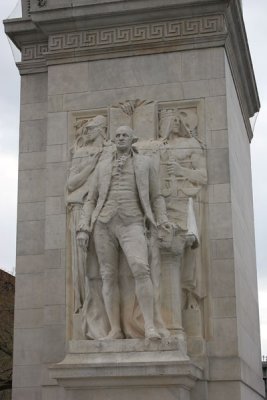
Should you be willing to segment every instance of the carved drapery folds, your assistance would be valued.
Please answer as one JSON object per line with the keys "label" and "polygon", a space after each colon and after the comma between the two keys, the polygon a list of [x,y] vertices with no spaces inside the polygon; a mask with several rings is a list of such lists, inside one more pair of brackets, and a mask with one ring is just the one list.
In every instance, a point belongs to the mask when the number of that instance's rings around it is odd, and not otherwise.
{"label": "carved drapery folds", "polygon": [[[155,328],[161,337],[172,335],[187,339],[190,351],[200,354],[204,352],[203,311],[203,300],[205,296],[203,273],[205,261],[203,226],[205,195],[205,186],[207,182],[206,162],[201,103],[196,101],[180,102],[157,102],[135,99],[125,101],[109,108],[73,114],[73,130],[71,138],[71,163],[66,192],[66,202],[68,207],[70,260],[72,279],[70,294],[72,312],[69,318],[73,327],[70,337],[76,339],[99,339],[107,337],[111,329],[103,294],[103,276],[100,272],[99,257],[95,248],[93,232],[90,232],[89,246],[85,250],[77,244],[77,235],[91,187],[103,164],[110,163],[110,169],[114,170],[114,164],[116,157],[116,133],[119,127],[127,126],[134,130],[134,134],[138,139],[132,146],[133,169],[144,219],[143,223],[148,252],[149,273],[153,288],[153,307]],[[121,329],[124,338],[141,338],[145,336],[144,318],[138,302],[137,284],[124,251],[120,249],[120,255],[116,266],[119,285]],[[146,221],[147,217],[142,200],[143,194],[140,189],[138,169],[135,164],[136,153],[140,159],[139,164],[148,159],[154,171],[159,189],[159,199],[167,213],[168,225],[160,224],[156,227]],[[156,212],[151,195],[154,188],[149,187],[150,195],[149,201],[154,216]],[[122,201],[119,193],[118,205]],[[155,184],[149,180],[148,186]],[[115,184],[109,183],[113,188]]]}

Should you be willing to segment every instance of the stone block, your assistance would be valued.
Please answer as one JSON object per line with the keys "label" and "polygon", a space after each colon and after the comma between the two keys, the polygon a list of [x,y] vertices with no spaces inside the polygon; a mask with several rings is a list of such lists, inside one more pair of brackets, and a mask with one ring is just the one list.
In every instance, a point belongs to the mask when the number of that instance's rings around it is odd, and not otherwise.
{"label": "stone block", "polygon": [[[254,325],[255,321],[252,316],[248,316],[248,320],[245,325],[240,317],[238,323],[239,350],[240,355],[247,365],[259,375],[261,375],[260,356],[261,356],[260,351],[258,344],[260,340],[259,330]],[[251,325],[248,329],[246,325]],[[238,318],[239,316],[239,306],[238,309]]]}
{"label": "stone block", "polygon": [[63,102],[63,110],[65,111],[86,109],[101,108],[106,107],[111,104],[116,104],[125,101],[125,99],[136,99],[135,93],[132,88],[123,88],[118,90],[107,90],[87,93],[80,93],[68,94],[64,95]]}
{"label": "stone block", "polygon": [[42,327],[44,318],[44,313],[43,308],[37,308],[29,309],[31,308],[27,309],[16,309],[15,324],[15,328],[20,329],[18,328],[25,329],[34,328],[38,328]]}
{"label": "stone block", "polygon": [[146,86],[140,86],[133,89],[135,89],[135,93],[138,99],[139,98],[153,99],[156,101],[171,101],[180,100],[184,99],[184,95],[182,85],[181,83],[167,83],[165,84],[154,85]]}
{"label": "stone block", "polygon": [[113,59],[111,60],[103,60],[89,63],[89,91],[95,91],[109,89],[123,88],[175,82],[179,82],[181,79],[181,56],[179,52],[173,53],[153,55],[133,57]]}
{"label": "stone block", "polygon": [[230,259],[234,258],[234,256],[233,239],[220,239],[216,240],[211,240],[211,254],[213,259]]}
{"label": "stone block", "polygon": [[238,352],[237,324],[236,318],[214,318],[212,322],[213,330],[213,339],[208,343],[209,353],[212,356],[221,356],[225,357],[232,356],[237,356]]}
{"label": "stone block", "polygon": [[210,399],[215,400],[236,399],[241,399],[240,394],[240,386],[239,382],[224,381],[222,382],[209,382],[208,387],[208,395]]}
{"label": "stone block", "polygon": [[34,273],[36,274],[44,271],[46,265],[45,261],[44,256],[43,254],[40,254],[36,255],[25,255],[17,256],[16,263],[16,273],[19,274],[30,274]]}
{"label": "stone block", "polygon": [[67,398],[67,394],[65,390],[63,388],[59,387],[51,387],[47,386],[42,388],[42,400],[66,400]]}
{"label": "stone block", "polygon": [[211,380],[219,380],[217,381],[225,380],[223,381],[239,380],[241,376],[241,364],[240,360],[236,357],[229,357],[221,358],[211,357],[210,360],[210,376]]}
{"label": "stone block", "polygon": [[209,80],[195,80],[195,81],[185,82],[182,83],[183,92],[184,94],[184,98],[187,99],[204,98],[209,96],[210,94]]}
{"label": "stone block", "polygon": [[67,259],[66,253],[66,249],[62,249],[61,252],[61,267],[66,269],[66,257]]}
{"label": "stone block", "polygon": [[61,214],[59,215],[55,215],[47,216],[46,220],[45,233],[45,249],[47,250],[56,249],[60,249],[65,248],[66,244],[66,216],[65,214]]}
{"label": "stone block", "polygon": [[32,388],[20,388],[12,390],[12,400],[42,400],[41,388],[34,387]]}
{"label": "stone block", "polygon": [[14,341],[15,345],[14,350],[14,358],[13,362],[15,366],[37,365],[41,365],[42,351],[39,350],[42,349],[43,337],[43,329],[37,328],[33,329],[14,329]]}
{"label": "stone block", "polygon": [[38,169],[36,170],[19,171],[18,192],[18,203],[31,202],[43,202],[45,194],[45,169]]}
{"label": "stone block", "polygon": [[210,79],[209,82],[209,95],[213,97],[214,96],[222,96],[226,95],[226,83],[225,78],[221,78],[217,79]]}
{"label": "stone block", "polygon": [[26,153],[21,153],[19,157],[19,170],[26,170],[39,169],[44,168],[45,163],[46,153],[44,152],[30,152]]}
{"label": "stone block", "polygon": [[46,200],[45,207],[45,211],[46,215],[54,215],[63,213],[65,210],[64,198],[55,196],[56,197],[47,197]]}
{"label": "stone block", "polygon": [[47,103],[39,103],[27,104],[21,105],[21,111],[20,118],[22,122],[24,121],[41,120],[46,118],[47,116]]}
{"label": "stone block", "polygon": [[181,83],[168,83],[166,84],[139,86],[122,88],[85,93],[73,94],[68,94],[64,95],[63,107],[64,111],[76,110],[107,107],[111,104],[117,104],[126,100],[124,99],[136,100],[137,98],[144,99],[152,99],[160,101],[164,101],[179,100],[184,98],[182,87]]}
{"label": "stone block", "polygon": [[228,183],[224,184],[222,184],[210,185],[208,187],[209,199],[209,203],[226,203],[231,201],[231,199],[230,184]]}
{"label": "stone block", "polygon": [[[253,390],[252,387],[247,386],[249,385],[241,384],[241,391],[240,398],[243,400],[257,400],[259,399],[259,395],[258,392]],[[257,387],[256,390],[260,388],[261,388],[261,393],[264,393],[264,388],[263,386],[264,384],[262,379],[261,381]],[[255,380],[254,381],[255,383]]]}
{"label": "stone block", "polygon": [[68,93],[83,92],[88,90],[89,75],[88,66],[88,62],[80,63],[69,64],[63,65],[53,66],[49,68],[48,85],[48,92],[49,96]]}
{"label": "stone block", "polygon": [[44,281],[43,274],[25,274],[21,275],[17,275],[16,278],[15,309],[26,309],[39,308],[43,307],[44,301]]}
{"label": "stone block", "polygon": [[208,179],[209,184],[222,184],[230,182],[229,161],[229,154],[228,149],[209,149],[207,152]]}
{"label": "stone block", "polygon": [[17,221],[36,221],[44,219],[45,215],[45,203],[41,202],[37,202],[33,203],[20,203],[18,204],[17,215]]}
{"label": "stone block", "polygon": [[212,315],[216,318],[231,318],[236,317],[236,297],[218,297],[212,299]]}
{"label": "stone block", "polygon": [[16,366],[16,367],[13,374],[12,381],[12,387],[15,388],[39,387],[41,384],[41,365],[25,365],[21,366]]}
{"label": "stone block", "polygon": [[46,196],[51,197],[55,196],[59,196],[63,197],[65,194],[65,185],[67,177],[67,170],[66,165],[63,165],[59,163],[52,163],[54,164],[49,164],[47,165],[46,174]]}
{"label": "stone block", "polygon": [[235,296],[235,279],[234,260],[228,259],[223,260],[212,260],[212,291],[213,297],[231,297]]}
{"label": "stone block", "polygon": [[66,301],[66,282],[65,271],[62,267],[61,269],[50,269],[46,271],[45,276],[45,305],[64,305]]}
{"label": "stone block", "polygon": [[182,66],[181,77],[182,81],[188,81],[208,79],[215,78],[222,78],[225,76],[224,61],[224,52],[223,48],[214,48],[212,49],[208,49],[187,51],[182,53]]}
{"label": "stone block", "polygon": [[[181,81],[181,64],[182,58],[179,52],[173,53],[161,54],[137,57],[133,57],[132,60],[133,71],[137,79],[139,84],[136,86],[141,86],[157,84],[158,85],[168,83],[175,83]],[[125,69],[127,68],[128,63],[126,61]],[[133,85],[126,85],[124,86],[135,86]],[[127,78],[125,82],[127,84]]]}
{"label": "stone block", "polygon": [[47,158],[47,162],[49,163],[53,163],[65,161],[68,161],[68,152],[67,145],[65,144],[63,145],[57,145],[47,146],[47,153],[46,151]]}
{"label": "stone block", "polygon": [[190,395],[190,400],[207,400],[208,396],[207,390],[208,390],[207,386],[207,382],[203,381],[197,381],[195,385],[192,389]]}
{"label": "stone block", "polygon": [[45,325],[55,325],[60,324],[64,325],[66,322],[66,307],[63,303],[63,305],[46,305],[44,309],[44,321]]}
{"label": "stone block", "polygon": [[[42,384],[43,388],[49,386],[49,387],[53,387],[55,390],[56,393],[57,389],[57,384],[56,380],[50,377],[50,369],[49,371],[50,364],[43,364],[42,369]],[[42,395],[44,396],[43,392],[42,390]]]}
{"label": "stone block", "polygon": [[211,131],[211,145],[210,147],[215,149],[215,148],[219,149],[220,148],[228,148],[229,143],[228,142],[228,132],[225,130],[219,130],[217,131]]}
{"label": "stone block", "polygon": [[226,97],[224,96],[218,96],[214,97],[209,97],[205,99],[206,117],[206,125],[208,130],[223,130],[227,129],[227,120],[226,101]]}
{"label": "stone block", "polygon": [[59,112],[63,111],[63,95],[56,95],[52,96],[48,96],[48,112],[51,113],[55,112]]}
{"label": "stone block", "polygon": [[47,73],[38,73],[40,74],[24,75],[21,78],[21,104],[46,103],[47,99]]}
{"label": "stone block", "polygon": [[36,255],[41,254],[44,250],[44,220],[39,221],[19,221],[17,225],[17,256],[26,255]]}
{"label": "stone block", "polygon": [[44,259],[46,268],[59,268],[61,265],[61,250],[55,249],[51,249],[53,250],[45,250]]}
{"label": "stone block", "polygon": [[258,365],[254,371],[252,368],[252,366],[242,361],[241,362],[241,375],[243,379],[243,382],[246,382],[246,385],[243,385],[245,390],[243,391],[241,387],[241,391],[243,395],[244,393],[244,398],[247,400],[254,399],[258,399],[258,392],[263,393],[265,393],[265,383],[263,379],[262,378],[262,367],[261,356],[259,355],[257,356],[256,356],[258,361]]}
{"label": "stone block", "polygon": [[46,133],[47,125],[46,118],[42,120],[27,121],[21,122],[20,129],[20,141],[19,145],[20,149],[20,153],[27,152],[42,152],[46,150]]}
{"label": "stone block", "polygon": [[232,218],[231,207],[230,203],[221,203],[217,204],[209,204],[209,235],[210,239],[229,239],[233,237],[232,228]]}
{"label": "stone block", "polygon": [[64,144],[67,143],[67,113],[65,112],[59,112],[55,113],[49,113],[48,116],[47,140],[47,144],[50,145]]}
{"label": "stone block", "polygon": [[226,203],[231,201],[231,197],[230,184],[228,183],[224,184],[218,184],[213,186],[213,196],[214,203],[225,202],[227,202]]}
{"label": "stone block", "polygon": [[64,358],[65,352],[65,345],[66,329],[65,325],[52,325],[43,327],[43,335],[44,339],[43,344],[43,350],[42,363],[55,363],[60,362]]}
{"label": "stone block", "polygon": [[[157,400],[190,400],[190,396],[189,391],[183,388],[178,388],[178,386],[174,385],[167,387],[160,387],[156,386],[149,388],[135,387],[130,390],[127,388],[101,388],[97,390],[90,390],[90,400],[123,400],[126,398],[129,400],[146,400],[150,399]],[[82,390],[68,390],[66,400],[71,400],[75,398],[75,400],[88,400],[88,391]]]}

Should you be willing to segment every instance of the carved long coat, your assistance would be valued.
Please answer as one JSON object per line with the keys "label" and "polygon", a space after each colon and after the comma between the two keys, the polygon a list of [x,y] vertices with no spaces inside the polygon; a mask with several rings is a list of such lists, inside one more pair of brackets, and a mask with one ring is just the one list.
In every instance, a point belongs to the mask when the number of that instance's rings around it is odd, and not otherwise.
{"label": "carved long coat", "polygon": [[[145,216],[150,223],[155,226],[168,221],[164,199],[160,193],[158,174],[152,160],[148,157],[132,152],[135,177],[139,196],[143,211]],[[113,158],[111,157],[101,162],[100,162],[97,168],[94,181],[89,191],[87,199],[83,207],[79,226],[79,230],[88,232],[92,231],[94,224],[98,217],[106,201],[111,182],[112,166]]]}

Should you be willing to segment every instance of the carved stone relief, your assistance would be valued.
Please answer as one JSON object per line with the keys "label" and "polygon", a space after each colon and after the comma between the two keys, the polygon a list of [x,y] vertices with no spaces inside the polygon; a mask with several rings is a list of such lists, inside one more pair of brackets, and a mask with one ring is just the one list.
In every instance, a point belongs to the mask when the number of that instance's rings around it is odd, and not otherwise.
{"label": "carved stone relief", "polygon": [[156,340],[171,335],[193,337],[202,340],[203,335],[201,303],[205,294],[201,284],[202,266],[202,229],[204,189],[207,181],[206,161],[200,107],[200,102],[157,102],[135,99],[124,102],[105,110],[99,110],[74,115],[74,133],[71,151],[71,166],[67,183],[67,203],[70,223],[73,307],[73,313],[80,316],[72,321],[82,326],[82,336],[87,339],[146,338]]}

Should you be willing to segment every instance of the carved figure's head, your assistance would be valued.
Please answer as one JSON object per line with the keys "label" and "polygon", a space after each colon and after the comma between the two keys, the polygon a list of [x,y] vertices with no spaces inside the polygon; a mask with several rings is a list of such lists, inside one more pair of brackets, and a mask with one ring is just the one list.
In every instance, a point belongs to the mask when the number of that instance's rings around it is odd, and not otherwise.
{"label": "carved figure's head", "polygon": [[115,135],[115,144],[117,148],[117,150],[124,151],[130,150],[131,147],[133,143],[135,143],[138,139],[135,135],[134,131],[131,127],[127,126],[121,126],[117,128]]}
{"label": "carved figure's head", "polygon": [[95,141],[98,136],[100,136],[104,139],[106,139],[107,125],[107,119],[106,117],[102,115],[98,115],[87,122],[83,127],[83,136],[88,144]]}
{"label": "carved figure's head", "polygon": [[179,116],[175,113],[175,110],[164,110],[161,112],[160,131],[160,136],[165,139],[170,139],[172,135],[173,136],[186,137],[191,137],[190,133],[186,128],[183,122]]}

